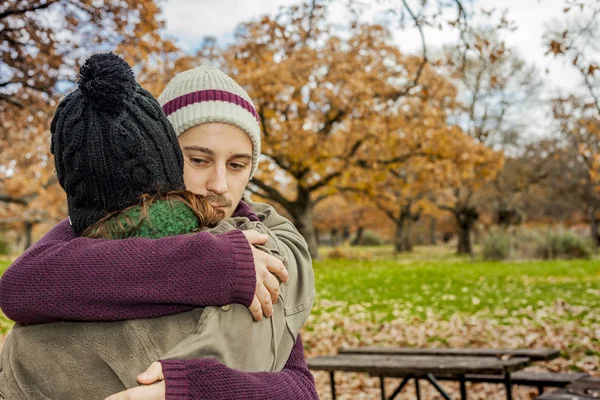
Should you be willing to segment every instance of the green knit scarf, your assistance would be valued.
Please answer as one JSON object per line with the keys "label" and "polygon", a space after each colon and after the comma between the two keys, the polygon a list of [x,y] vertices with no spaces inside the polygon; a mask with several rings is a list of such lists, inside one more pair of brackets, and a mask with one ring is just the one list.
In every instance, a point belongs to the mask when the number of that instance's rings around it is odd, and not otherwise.
{"label": "green knit scarf", "polygon": [[[199,221],[195,213],[184,203],[178,199],[173,199],[169,200],[158,200],[148,207],[148,217],[140,221],[143,205],[132,208],[125,213],[121,213],[113,217],[107,221],[107,227],[109,235],[112,239],[121,239],[134,237],[153,238],[158,238],[175,235],[186,234],[194,231],[199,228]],[[120,229],[119,224],[121,224],[125,229]]]}

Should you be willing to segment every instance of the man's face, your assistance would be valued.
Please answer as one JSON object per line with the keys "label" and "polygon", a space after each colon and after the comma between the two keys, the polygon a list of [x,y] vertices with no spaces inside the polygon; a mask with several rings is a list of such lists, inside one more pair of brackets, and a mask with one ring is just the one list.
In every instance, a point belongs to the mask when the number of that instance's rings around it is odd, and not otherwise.
{"label": "man's face", "polygon": [[252,163],[252,144],[248,135],[242,130],[232,125],[221,123],[207,123],[190,128],[179,136],[179,144],[183,153],[184,161],[184,180],[187,189],[197,194],[205,195],[210,203],[216,208],[223,210],[226,217],[230,217],[241,199],[249,179]]}

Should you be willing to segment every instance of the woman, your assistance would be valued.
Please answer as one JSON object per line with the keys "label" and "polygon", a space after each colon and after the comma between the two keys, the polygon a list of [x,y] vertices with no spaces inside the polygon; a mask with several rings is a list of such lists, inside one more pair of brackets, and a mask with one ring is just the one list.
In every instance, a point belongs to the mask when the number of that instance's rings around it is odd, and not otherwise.
{"label": "woman", "polygon": [[[75,233],[90,237],[124,238],[133,236],[150,238],[189,233],[210,227],[214,232],[242,229],[261,229],[260,223],[245,218],[224,220],[204,199],[184,190],[181,152],[171,126],[150,94],[136,84],[131,70],[125,62],[113,54],[93,55],[81,69],[79,88],[64,99],[59,106],[52,124],[52,147],[59,181],[67,193],[70,221]],[[212,356],[228,365],[223,365],[212,359],[164,362],[185,371],[167,378],[167,399],[174,386],[182,398],[204,397],[202,378],[189,371],[200,365],[203,374],[216,371],[218,375],[238,376],[233,382],[250,379],[258,389],[282,380],[292,384],[283,398],[315,398],[314,384],[301,355],[301,343],[295,346],[283,371],[269,374],[245,374],[230,367],[246,371],[271,371],[286,355],[272,350],[276,341],[274,319],[255,324],[244,306],[235,303],[229,310],[208,307],[166,317],[106,323],[56,323],[32,326],[16,325],[3,349],[0,391],[8,398],[82,398],[100,398],[135,385],[135,374],[157,359]],[[245,242],[233,247],[241,253],[250,251]],[[219,378],[211,373],[212,384]],[[232,243],[240,237],[232,234]],[[138,288],[142,291],[154,288]]]}

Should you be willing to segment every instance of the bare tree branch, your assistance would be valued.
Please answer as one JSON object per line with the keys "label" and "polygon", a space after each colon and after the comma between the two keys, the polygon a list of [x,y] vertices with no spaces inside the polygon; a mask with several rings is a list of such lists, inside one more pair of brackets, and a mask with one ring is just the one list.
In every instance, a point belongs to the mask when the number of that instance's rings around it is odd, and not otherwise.
{"label": "bare tree branch", "polygon": [[0,101],[5,101],[14,105],[21,109],[25,109],[25,105],[18,101],[14,99],[10,96],[3,93],[0,93]]}
{"label": "bare tree branch", "polygon": [[330,195],[325,193],[317,197],[317,198],[312,201],[312,205],[313,207],[315,206],[322,201],[329,197]]}
{"label": "bare tree branch", "polygon": [[[11,203],[20,204],[26,206],[28,206],[33,200],[39,196],[40,192],[35,192],[27,196],[16,197],[5,194],[0,193],[0,201],[7,203]],[[41,186],[44,190],[58,182],[58,178],[54,175],[49,178],[47,182]]]}
{"label": "bare tree branch", "polygon": [[263,181],[255,177],[250,181],[250,183],[260,188],[264,193],[257,192],[250,187],[248,189],[252,192],[261,196],[275,201],[283,206],[287,211],[293,210],[293,206],[292,202],[288,200],[285,196],[277,190],[263,182]]}
{"label": "bare tree branch", "polygon": [[385,207],[377,200],[375,198],[374,202],[375,200],[376,207],[386,214],[393,222],[398,223],[399,221],[399,219],[390,211]]}
{"label": "bare tree branch", "polygon": [[411,16],[415,23],[418,29],[421,38],[422,50],[422,60],[417,70],[415,77],[411,83],[402,91],[401,91],[396,95],[397,99],[403,97],[409,93],[411,89],[415,87],[418,83],[426,64],[428,63],[427,50],[425,38],[421,23],[408,4],[406,0],[401,0],[404,6]]}
{"label": "bare tree branch", "polygon": [[582,73],[587,87],[589,91],[591,96],[593,97],[595,106],[599,114],[600,114],[600,99],[596,95],[593,90],[593,85],[587,73],[581,69],[580,70]]}
{"label": "bare tree branch", "polygon": [[53,4],[58,2],[61,0],[48,0],[44,3],[33,5],[30,4],[29,7],[24,8],[12,9],[5,10],[4,12],[0,13],[0,20],[10,16],[13,16],[35,11],[47,8]]}
{"label": "bare tree branch", "polygon": [[22,205],[26,206],[30,203],[27,199],[21,198],[16,198],[12,196],[5,194],[1,194],[0,192],[0,201],[6,203],[13,203]]}
{"label": "bare tree branch", "polygon": [[328,175],[327,175],[314,184],[310,186],[306,189],[309,193],[311,193],[316,190],[327,185],[328,184],[335,178],[339,177],[342,173],[342,171],[337,171]]}

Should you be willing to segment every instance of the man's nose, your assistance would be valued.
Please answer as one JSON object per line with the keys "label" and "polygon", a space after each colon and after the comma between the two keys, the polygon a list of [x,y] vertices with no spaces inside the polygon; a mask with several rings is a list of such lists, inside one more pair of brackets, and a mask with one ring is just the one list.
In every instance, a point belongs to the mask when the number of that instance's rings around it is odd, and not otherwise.
{"label": "man's nose", "polygon": [[226,169],[223,167],[217,167],[212,170],[212,172],[207,183],[207,190],[214,193],[219,195],[224,194],[227,190],[228,186],[227,188]]}

